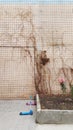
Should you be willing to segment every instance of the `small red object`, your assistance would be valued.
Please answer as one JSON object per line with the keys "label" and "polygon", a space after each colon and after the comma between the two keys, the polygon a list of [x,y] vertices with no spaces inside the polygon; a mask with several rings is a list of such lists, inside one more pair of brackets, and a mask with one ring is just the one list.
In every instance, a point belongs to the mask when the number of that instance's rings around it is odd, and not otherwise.
{"label": "small red object", "polygon": [[27,101],[26,105],[36,105],[36,102],[35,102],[31,103],[33,102],[29,103]]}

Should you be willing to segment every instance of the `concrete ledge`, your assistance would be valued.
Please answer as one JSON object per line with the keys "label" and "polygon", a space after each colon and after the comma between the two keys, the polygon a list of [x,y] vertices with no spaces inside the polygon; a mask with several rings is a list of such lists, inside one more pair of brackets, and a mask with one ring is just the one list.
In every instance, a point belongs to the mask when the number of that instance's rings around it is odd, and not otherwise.
{"label": "concrete ledge", "polygon": [[36,97],[37,103],[37,109],[36,118],[36,122],[42,124],[73,124],[73,110],[59,110],[45,109],[41,109],[40,100],[39,101],[39,96],[37,93]]}

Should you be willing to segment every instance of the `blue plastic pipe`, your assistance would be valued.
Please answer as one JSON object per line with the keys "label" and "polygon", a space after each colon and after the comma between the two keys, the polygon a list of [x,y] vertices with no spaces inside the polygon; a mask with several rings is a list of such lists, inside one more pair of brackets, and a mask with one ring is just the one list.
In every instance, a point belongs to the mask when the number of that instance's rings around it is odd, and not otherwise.
{"label": "blue plastic pipe", "polygon": [[20,112],[19,116],[20,115],[33,115],[33,111],[31,110],[27,112]]}

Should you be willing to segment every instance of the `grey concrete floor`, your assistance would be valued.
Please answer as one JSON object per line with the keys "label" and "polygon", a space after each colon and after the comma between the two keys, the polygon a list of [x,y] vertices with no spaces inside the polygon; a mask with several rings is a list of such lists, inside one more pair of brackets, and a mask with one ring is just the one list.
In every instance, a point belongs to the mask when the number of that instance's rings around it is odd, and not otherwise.
{"label": "grey concrete floor", "polygon": [[30,102],[29,101],[19,100],[3,100],[1,101],[0,99],[0,130],[35,130],[36,126],[35,120],[36,110],[35,106],[32,106],[33,112],[33,116],[30,115],[26,116],[21,116],[18,114],[22,111],[29,111],[30,107],[31,106],[26,106],[26,102]]}
{"label": "grey concrete floor", "polygon": [[0,100],[0,130],[58,130],[62,129],[67,130],[73,130],[73,125],[57,125],[53,124],[55,125],[47,124],[49,125],[44,124],[44,125],[37,124],[35,123],[36,111],[36,107],[34,106],[32,106],[33,111],[33,113],[34,111],[33,116],[21,116],[19,115],[20,111],[29,111],[30,107],[28,106],[26,106],[26,102],[30,102],[29,101],[21,100]]}

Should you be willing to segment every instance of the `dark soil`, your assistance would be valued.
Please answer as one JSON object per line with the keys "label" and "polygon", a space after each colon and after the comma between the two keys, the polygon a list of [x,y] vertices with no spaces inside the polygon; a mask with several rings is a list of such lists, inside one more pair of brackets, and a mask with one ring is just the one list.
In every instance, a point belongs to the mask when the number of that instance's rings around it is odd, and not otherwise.
{"label": "dark soil", "polygon": [[45,95],[46,96],[40,95],[40,101],[42,110],[43,109],[53,109],[66,110],[73,110],[73,98],[71,96],[61,95],[56,96],[54,95],[51,96]]}

